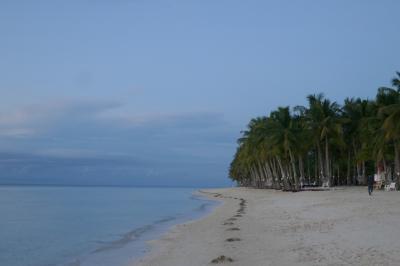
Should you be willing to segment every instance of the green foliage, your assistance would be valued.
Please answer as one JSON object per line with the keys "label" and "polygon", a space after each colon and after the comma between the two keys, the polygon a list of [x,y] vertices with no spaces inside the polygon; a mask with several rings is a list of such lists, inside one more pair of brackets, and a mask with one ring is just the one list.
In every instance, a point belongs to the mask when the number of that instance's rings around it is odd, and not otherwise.
{"label": "green foliage", "polygon": [[262,188],[267,187],[288,190],[299,190],[302,185],[311,183],[330,186],[335,185],[345,185],[364,184],[367,175],[382,172],[386,180],[395,179],[399,182],[400,162],[400,72],[396,72],[397,76],[391,80],[393,88],[383,87],[379,88],[375,100],[370,100],[355,98],[345,98],[343,105],[331,101],[322,94],[307,95],[308,106],[285,107],[281,107],[271,112],[268,116],[258,117],[250,121],[238,142],[238,147],[230,166],[229,177],[240,185],[257,187]]}

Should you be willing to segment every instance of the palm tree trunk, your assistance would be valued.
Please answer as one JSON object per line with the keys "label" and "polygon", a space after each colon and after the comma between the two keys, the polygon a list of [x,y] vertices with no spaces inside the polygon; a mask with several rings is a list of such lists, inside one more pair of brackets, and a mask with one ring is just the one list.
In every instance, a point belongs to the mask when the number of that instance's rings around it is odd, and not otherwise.
{"label": "palm tree trunk", "polygon": [[304,184],[305,176],[304,165],[303,158],[300,154],[299,156],[299,164],[300,180],[300,185],[303,184]]}
{"label": "palm tree trunk", "polygon": [[263,183],[262,173],[260,171],[259,166],[258,168],[256,163],[255,167],[255,171],[257,176],[257,188],[262,188],[262,181]]}
{"label": "palm tree trunk", "polygon": [[299,178],[297,174],[295,161],[294,157],[290,148],[289,149],[289,154],[290,158],[293,171],[294,185],[294,190],[298,191],[299,189]]}
{"label": "palm tree trunk", "polygon": [[348,152],[347,165],[347,178],[346,182],[348,186],[349,185],[351,184],[351,180],[350,176],[351,172],[351,153],[349,148]]}
{"label": "palm tree trunk", "polygon": [[281,176],[280,177],[279,172],[276,165],[276,162],[273,158],[271,161],[272,171],[275,176],[276,180],[276,185],[275,189],[276,189],[280,190],[281,188],[281,181],[282,183]]}
{"label": "palm tree trunk", "polygon": [[324,169],[323,164],[322,153],[321,148],[319,142],[317,142],[318,155],[319,167],[319,179],[318,183],[321,184],[321,183],[324,178]]}
{"label": "palm tree trunk", "polygon": [[279,157],[280,156],[276,156],[276,159],[279,167],[281,171],[281,174],[283,182],[284,189],[287,190],[288,188],[288,182],[286,174],[281,161]]}
{"label": "palm tree trunk", "polygon": [[387,167],[386,161],[383,157],[383,165],[384,177],[385,183],[387,183],[390,181],[388,180]]}
{"label": "palm tree trunk", "polygon": [[259,172],[260,180],[260,184],[259,186],[260,188],[264,188],[265,187],[265,183],[266,177],[265,173],[261,165],[260,161],[257,160],[258,172]]}
{"label": "palm tree trunk", "polygon": [[254,168],[255,167],[251,167],[252,182],[252,186],[254,187],[258,187],[258,177],[256,172]]}
{"label": "palm tree trunk", "polygon": [[286,182],[287,182],[285,187],[287,191],[293,190],[293,174],[291,172],[291,167],[289,161],[287,164],[286,161],[283,165],[284,169],[286,173]]}
{"label": "palm tree trunk", "polygon": [[270,187],[270,176],[269,172],[266,168],[266,163],[264,163],[260,162],[260,167],[262,171],[264,176],[263,185],[264,189],[266,187]]}
{"label": "palm tree trunk", "polygon": [[357,177],[356,179],[357,173],[357,165],[356,167],[357,163],[356,163],[353,168],[353,184],[356,185],[357,185]]}
{"label": "palm tree trunk", "polygon": [[366,170],[365,166],[365,162],[363,159],[362,164],[362,176],[364,184],[365,186],[367,183]]}
{"label": "palm tree trunk", "polygon": [[267,175],[267,184],[270,184],[270,188],[274,188],[275,186],[275,180],[272,172],[271,169],[270,165],[268,161],[267,160],[264,164],[264,170],[266,171]]}
{"label": "palm tree trunk", "polygon": [[318,177],[319,169],[318,164],[319,166],[318,161],[318,153],[316,148],[315,152],[314,161],[315,161],[314,176],[314,182],[318,183]]}
{"label": "palm tree trunk", "polygon": [[400,161],[399,148],[399,144],[396,142],[394,142],[395,162],[395,173],[397,185],[399,188],[400,184]]}
{"label": "palm tree trunk", "polygon": [[307,174],[308,184],[310,184],[311,169],[309,168],[311,168],[310,165],[310,161],[309,156],[306,155],[307,169]]}
{"label": "palm tree trunk", "polygon": [[356,163],[357,171],[357,181],[359,185],[362,176],[361,171],[361,167],[359,162]]}
{"label": "palm tree trunk", "polygon": [[330,167],[329,162],[329,150],[328,139],[326,135],[325,138],[325,161],[326,165],[325,182],[328,187],[331,185]]}

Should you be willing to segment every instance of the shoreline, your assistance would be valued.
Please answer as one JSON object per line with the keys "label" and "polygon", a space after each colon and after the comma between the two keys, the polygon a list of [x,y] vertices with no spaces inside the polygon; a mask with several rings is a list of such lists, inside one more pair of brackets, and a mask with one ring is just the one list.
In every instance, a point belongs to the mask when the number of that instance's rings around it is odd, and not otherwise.
{"label": "shoreline", "polygon": [[143,257],[130,266],[186,266],[215,265],[219,264],[236,266],[243,265],[255,266],[276,265],[400,265],[400,240],[400,232],[397,227],[400,216],[399,206],[400,200],[398,192],[375,191],[373,197],[369,197],[365,187],[351,187],[329,191],[306,191],[298,193],[242,188],[210,189],[198,191],[203,195],[222,201],[211,213],[202,218],[174,226],[159,239],[150,241],[151,250]]}
{"label": "shoreline", "polygon": [[183,231],[189,231],[192,226],[196,227],[196,224],[212,216],[216,215],[215,213],[220,209],[225,207],[226,202],[220,195],[219,190],[224,190],[227,188],[211,189],[200,189],[193,192],[193,195],[196,196],[202,197],[208,200],[215,201],[215,205],[216,204],[210,212],[198,218],[187,221],[183,223],[179,223],[174,225],[161,235],[160,238],[154,239],[147,242],[149,246],[149,251],[141,257],[132,261],[127,265],[132,266],[137,266],[152,265],[153,262],[149,262],[165,252],[168,253],[169,248],[171,248],[172,240],[183,233]]}
{"label": "shoreline", "polygon": [[201,219],[211,213],[216,206],[220,203],[201,194],[197,190],[189,188],[190,190],[184,199],[188,201],[196,202],[193,207],[185,211],[180,211],[173,214],[172,213],[153,221],[123,232],[108,240],[100,240],[98,245],[89,251],[70,258],[60,265],[70,266],[119,265],[127,265],[134,264],[142,258],[146,256],[151,250],[151,245],[149,245],[149,241],[160,238],[177,225],[182,224]]}
{"label": "shoreline", "polygon": [[158,228],[156,232],[152,232],[152,237],[145,235],[146,237],[143,243],[145,249],[141,251],[143,255],[135,256],[129,260],[127,265],[136,265],[140,262],[145,258],[154,252],[155,247],[156,247],[154,243],[161,239],[170,232],[174,230],[178,227],[181,227],[186,225],[203,219],[213,213],[216,208],[223,204],[223,202],[207,195],[207,192],[203,193],[203,190],[209,190],[207,189],[200,189],[192,191],[192,197],[204,202],[200,205],[199,209],[196,209],[193,213],[189,215],[185,214],[177,220],[174,219],[169,222]]}

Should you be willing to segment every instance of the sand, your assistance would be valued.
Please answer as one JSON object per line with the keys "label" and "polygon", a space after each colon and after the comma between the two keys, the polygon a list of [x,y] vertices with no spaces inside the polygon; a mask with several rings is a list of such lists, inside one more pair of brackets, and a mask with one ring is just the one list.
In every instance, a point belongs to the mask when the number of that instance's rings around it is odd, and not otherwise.
{"label": "sand", "polygon": [[314,191],[293,193],[270,190],[261,190],[242,188],[207,190],[207,195],[224,202],[208,216],[199,220],[177,226],[172,229],[159,240],[151,241],[152,251],[134,266],[185,266],[216,265],[249,266],[286,265],[400,265],[400,192],[376,191],[370,198],[365,187],[353,187],[351,188],[338,188],[332,191]]}

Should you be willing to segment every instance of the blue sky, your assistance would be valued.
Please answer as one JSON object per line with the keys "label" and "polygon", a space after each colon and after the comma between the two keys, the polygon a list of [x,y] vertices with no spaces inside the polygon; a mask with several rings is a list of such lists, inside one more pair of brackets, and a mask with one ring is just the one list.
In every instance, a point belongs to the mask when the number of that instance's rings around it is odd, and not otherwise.
{"label": "blue sky", "polygon": [[278,106],[305,104],[305,95],[322,91],[330,98],[340,102],[346,97],[360,96],[373,99],[378,86],[388,85],[395,71],[400,69],[398,22],[399,1],[281,1],[167,1],[120,0],[42,1],[20,1],[2,0],[0,6],[0,183],[17,183],[218,186],[231,184],[227,178],[227,168],[235,150],[236,140],[250,118],[267,113]]}

